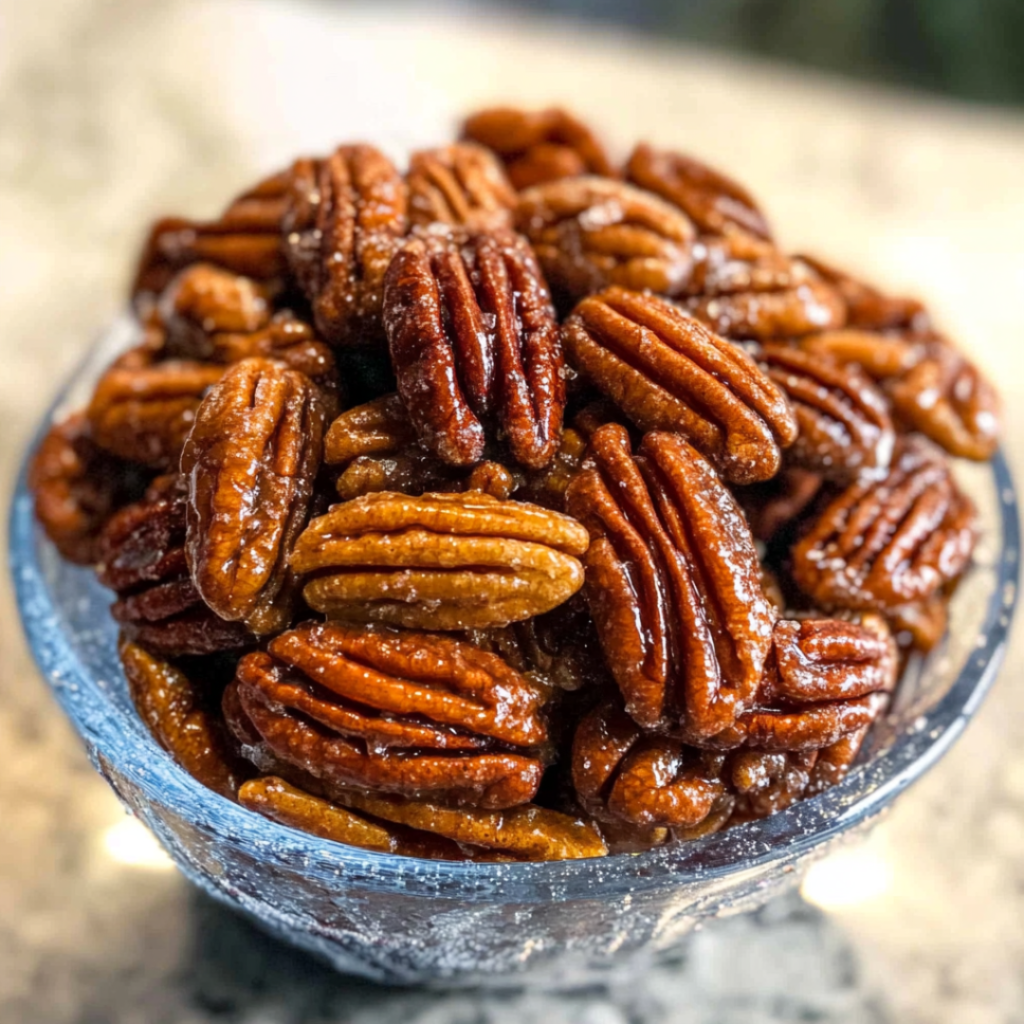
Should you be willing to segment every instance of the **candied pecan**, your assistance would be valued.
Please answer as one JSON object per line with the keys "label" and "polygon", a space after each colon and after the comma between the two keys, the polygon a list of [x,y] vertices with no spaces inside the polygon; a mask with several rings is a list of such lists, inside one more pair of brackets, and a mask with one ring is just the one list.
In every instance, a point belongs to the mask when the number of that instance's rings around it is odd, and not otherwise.
{"label": "candied pecan", "polygon": [[154,223],[141,256],[132,291],[136,298],[159,294],[181,268],[196,262],[209,262],[262,281],[277,282],[283,276],[285,265],[282,250],[281,226],[289,183],[289,172],[280,172],[264,180],[235,199],[216,220],[203,222],[177,218],[165,218]]}
{"label": "candied pecan", "polygon": [[753,702],[770,648],[775,612],[763,592],[761,571],[753,541],[740,508],[708,463],[679,436],[655,431],[645,436],[637,456],[631,456],[628,434],[620,425],[608,424],[591,437],[591,456],[568,489],[568,509],[590,530],[592,542],[586,556],[587,595],[609,667],[625,698],[627,711],[642,727],[666,727],[681,722],[695,735],[710,736],[729,726]]}
{"label": "candied pecan", "polygon": [[754,537],[767,544],[781,531],[796,520],[812,502],[819,492],[823,483],[821,475],[797,468],[784,467],[781,471],[769,481],[735,490],[736,496],[744,511]]}
{"label": "candied pecan", "polygon": [[720,172],[689,156],[676,152],[656,149],[642,142],[635,148],[627,164],[627,178],[640,187],[656,194],[680,207],[704,233],[721,234],[732,228],[766,239],[770,238],[771,232],[765,217],[752,196],[743,186]]}
{"label": "candied pecan", "polygon": [[797,436],[796,421],[783,393],[743,350],[721,338],[665,300],[615,287],[581,301],[562,328],[563,341],[569,361],[591,382],[620,406],[626,415],[642,430],[670,430],[684,435],[730,482],[749,483],[772,478],[781,466],[781,448],[790,445]]}
{"label": "candied pecan", "polygon": [[781,751],[741,750],[734,755],[729,766],[729,780],[739,796],[733,811],[733,820],[741,821],[768,816],[785,809],[805,795],[820,755],[818,749],[802,751]]}
{"label": "candied pecan", "polygon": [[205,392],[220,379],[224,368],[189,360],[169,360],[153,363],[147,353],[135,349],[130,359],[122,359],[109,368],[98,382],[87,411],[95,442],[108,451],[122,458],[156,469],[175,468]]}
{"label": "candied pecan", "polygon": [[462,467],[480,460],[491,421],[507,439],[514,459],[536,469],[549,463],[558,445],[565,400],[563,362],[558,329],[548,291],[529,247],[513,232],[467,233],[427,232],[410,239],[393,259],[385,280],[384,321],[400,395],[423,445],[447,463]]}
{"label": "candied pecan", "polygon": [[565,511],[565,492],[571,479],[579,469],[586,449],[586,440],[580,432],[571,428],[563,430],[558,448],[550,464],[543,469],[529,473],[516,493],[518,499],[528,501],[556,511]]}
{"label": "candied pecan", "polygon": [[857,329],[843,329],[810,334],[800,339],[800,347],[808,352],[825,355],[844,365],[855,364],[876,381],[884,381],[901,376],[924,358],[925,348],[923,341],[915,338],[884,334]]}
{"label": "candied pecan", "polygon": [[901,606],[888,612],[886,618],[900,647],[909,647],[924,653],[931,651],[945,635],[948,623],[948,597],[941,592],[923,601]]}
{"label": "candied pecan", "polygon": [[306,579],[304,595],[310,606],[332,617],[445,630],[497,625],[528,618],[559,605],[581,587],[584,573],[576,557],[587,549],[587,532],[569,517],[522,502],[502,501],[482,493],[432,494],[415,497],[385,492],[369,495],[332,507],[328,513],[312,521],[298,540],[290,563]]}
{"label": "candied pecan", "polygon": [[897,416],[911,428],[919,431],[955,456],[981,461],[989,460],[998,446],[1000,402],[994,388],[965,357],[951,346],[940,341],[929,343],[926,356],[889,384],[888,390]]}
{"label": "candied pecan", "polygon": [[941,454],[925,440],[912,436],[900,440],[888,475],[883,480],[852,483],[826,506],[792,551],[792,575],[800,588],[822,606],[884,610],[927,599],[960,574],[969,562],[975,539],[975,510],[970,500],[958,489]]}
{"label": "candied pecan", "polygon": [[331,794],[338,801],[377,818],[444,836],[470,848],[483,848],[501,852],[521,860],[544,861],[606,856],[607,848],[594,825],[559,812],[531,804],[496,810],[465,808],[455,809],[433,803],[377,792],[370,793],[357,790],[343,790]]}
{"label": "candied pecan", "polygon": [[849,733],[834,743],[818,751],[804,796],[811,797],[839,783],[845,777],[861,749],[873,723],[871,722]]}
{"label": "candied pecan", "polygon": [[844,366],[825,356],[812,354],[784,344],[769,344],[755,354],[757,360],[790,401],[799,429],[798,437],[786,452],[786,462],[819,474],[826,479],[844,483],[863,475],[877,476],[888,468],[895,439],[895,433],[884,397],[866,376],[853,366]]}
{"label": "candied pecan", "polygon": [[530,240],[549,283],[558,294],[577,299],[611,285],[672,296],[681,292],[688,282],[692,264],[693,224],[679,210],[652,194],[617,181],[592,177],[558,180],[522,192],[516,212],[517,228]]}
{"label": "candied pecan", "polygon": [[791,751],[818,750],[836,743],[844,737],[873,723],[889,701],[886,692],[873,692],[861,697],[810,704],[790,710],[763,708],[747,712],[739,718],[737,724],[748,744],[757,749],[772,751]]}
{"label": "candied pecan", "polygon": [[300,160],[293,166],[287,211],[283,220],[286,252],[291,270],[312,305],[317,330],[330,344],[349,345],[375,341],[379,331],[384,275],[407,227],[407,194],[403,178],[384,155],[369,145],[340,146],[327,160]]}
{"label": "candied pecan", "polygon": [[195,684],[178,668],[152,654],[143,647],[122,637],[119,643],[119,655],[134,706],[156,741],[167,751],[182,768],[204,785],[230,799],[234,799],[239,785],[245,779],[246,767],[233,755],[220,719],[204,708]]}
{"label": "candied pecan", "polygon": [[501,164],[489,149],[467,142],[413,153],[406,179],[409,192],[409,220],[413,225],[440,222],[452,225],[462,225],[475,230],[487,230],[511,227],[517,198]]}
{"label": "candied pecan", "polygon": [[600,143],[590,129],[576,118],[562,109],[554,108],[538,111],[525,111],[513,108],[489,108],[473,114],[463,124],[463,135],[498,153],[505,162],[509,177],[514,188],[521,189],[560,178],[589,174],[613,177],[615,172]]}
{"label": "candied pecan", "polygon": [[185,550],[196,587],[208,605],[223,619],[242,622],[257,634],[271,633],[286,625],[291,616],[293,592],[287,565],[291,548],[309,517],[314,481],[319,468],[325,415],[319,390],[307,377],[268,360],[250,358],[232,366],[201,406],[182,455],[181,470],[189,485]]}
{"label": "candied pecan", "polygon": [[400,855],[432,859],[463,860],[468,858],[458,845],[441,837],[363,817],[348,809],[309,793],[276,776],[265,776],[245,783],[238,791],[238,800],[241,805],[274,821],[343,844]]}
{"label": "candied pecan", "polygon": [[100,532],[115,510],[127,498],[132,483],[130,469],[98,447],[92,439],[90,426],[84,414],[76,413],[53,425],[39,444],[28,467],[28,486],[33,495],[35,515],[49,539],[66,560],[87,566],[96,560],[96,545]]}
{"label": "candied pecan", "polygon": [[812,268],[818,276],[836,288],[842,297],[847,309],[847,322],[852,329],[869,330],[904,329],[919,331],[927,330],[929,326],[929,317],[922,303],[912,298],[890,296],[817,258],[801,254],[798,259]]}
{"label": "candied pecan", "polygon": [[616,701],[599,705],[582,720],[573,738],[572,759],[573,785],[583,807],[595,817],[616,819],[638,826],[669,826],[692,827],[704,820],[723,791],[722,781],[709,773],[698,751],[685,752],[681,743],[661,736],[646,735]]}

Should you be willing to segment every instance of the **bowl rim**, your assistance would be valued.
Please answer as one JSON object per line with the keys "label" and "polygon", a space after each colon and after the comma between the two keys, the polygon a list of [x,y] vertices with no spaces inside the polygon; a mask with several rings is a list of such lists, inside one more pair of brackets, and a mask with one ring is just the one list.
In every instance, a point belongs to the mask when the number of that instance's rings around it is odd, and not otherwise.
{"label": "bowl rim", "polygon": [[[1017,498],[1009,466],[1001,447],[990,462],[1000,522],[998,556],[993,567],[995,580],[976,644],[948,691],[872,761],[854,768],[841,783],[782,812],[700,839],[635,854],[552,862],[489,863],[424,860],[346,846],[278,824],[217,795],[186,773],[157,745],[138,719],[132,723],[80,660],[62,626],[40,556],[52,548],[36,522],[27,482],[28,462],[88,359],[72,373],[46,412],[27,449],[19,473],[9,517],[9,561],[20,619],[35,663],[97,763],[97,751],[113,770],[130,778],[150,802],[169,807],[188,822],[203,823],[216,813],[216,828],[236,842],[282,863],[303,864],[310,873],[373,889],[401,889],[403,894],[494,902],[587,898],[711,882],[762,868],[774,861],[796,861],[841,833],[873,818],[907,787],[940,760],[958,738],[992,686],[1003,658],[1019,590],[1020,530]],[[155,754],[162,771],[150,771]]]}

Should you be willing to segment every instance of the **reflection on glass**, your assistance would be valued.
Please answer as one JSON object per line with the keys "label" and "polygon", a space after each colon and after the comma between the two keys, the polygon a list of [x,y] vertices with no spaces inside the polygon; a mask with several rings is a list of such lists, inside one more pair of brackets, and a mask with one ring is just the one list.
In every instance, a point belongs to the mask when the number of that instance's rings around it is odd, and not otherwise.
{"label": "reflection on glass", "polygon": [[152,834],[136,818],[126,817],[103,831],[101,838],[103,846],[107,854],[118,863],[149,870],[172,870],[174,865]]}

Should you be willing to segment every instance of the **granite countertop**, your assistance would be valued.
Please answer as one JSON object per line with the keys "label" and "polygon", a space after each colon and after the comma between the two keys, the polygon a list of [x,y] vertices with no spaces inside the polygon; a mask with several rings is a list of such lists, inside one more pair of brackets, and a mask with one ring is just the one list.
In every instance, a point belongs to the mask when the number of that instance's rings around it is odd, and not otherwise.
{"label": "granite countertop", "polygon": [[[762,198],[791,249],[811,249],[925,296],[945,326],[996,376],[1006,400],[1006,438],[1011,460],[1024,477],[1024,244],[1024,118],[860,87],[577,26],[479,20],[462,9],[261,0],[34,0],[0,5],[0,403],[4,413],[0,479],[8,489],[24,444],[57,381],[121,302],[142,226],[158,212],[211,213],[230,193],[290,156],[348,138],[385,138],[394,152],[444,138],[459,109],[487,100],[570,101],[623,150],[634,137],[679,144],[734,172]],[[555,1019],[600,1024],[666,1021],[724,1024],[794,1021],[1004,1024],[1024,1019],[1024,635],[1012,646],[998,687],[954,752],[898,803],[865,846],[842,851],[813,869],[801,891],[754,915],[719,921],[691,937],[676,960],[615,990],[502,996],[389,991],[337,976],[261,934],[190,889],[92,771],[29,661],[6,588],[0,588],[0,747],[6,754],[0,778],[0,1023],[103,1024],[510,1021]]]}

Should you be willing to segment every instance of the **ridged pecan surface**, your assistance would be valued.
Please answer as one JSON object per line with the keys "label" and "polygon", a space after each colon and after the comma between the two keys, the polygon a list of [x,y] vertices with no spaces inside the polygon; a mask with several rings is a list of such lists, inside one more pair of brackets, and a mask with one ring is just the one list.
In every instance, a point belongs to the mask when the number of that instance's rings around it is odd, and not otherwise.
{"label": "ridged pecan surface", "polygon": [[486,440],[501,430],[516,461],[535,468],[549,463],[557,447],[565,401],[564,371],[558,328],[548,292],[533,255],[519,237],[510,232],[466,234],[433,231],[410,239],[392,261],[385,283],[384,322],[400,395],[423,445],[449,465],[470,465],[482,457]]}
{"label": "ridged pecan surface", "polygon": [[587,594],[609,666],[622,692],[630,715],[643,727],[685,725],[694,735],[712,735],[729,726],[753,702],[770,648],[774,612],[763,591],[756,550],[743,514],[710,465],[680,436],[657,432],[648,434],[634,457],[624,428],[608,424],[591,438],[591,458],[569,487],[567,508],[590,529],[592,541],[586,556]]}
{"label": "ridged pecan surface", "polygon": [[783,393],[743,350],[721,338],[662,298],[613,288],[582,300],[562,328],[563,341],[569,362],[614,402],[641,430],[670,430],[684,435],[730,482],[751,483],[773,477],[781,466],[781,449],[793,442],[797,434],[796,421]]}
{"label": "ridged pecan surface", "polygon": [[288,624],[292,611],[292,587],[287,563],[294,543],[309,517],[314,481],[321,462],[324,412],[318,389],[307,377],[268,360],[248,359],[230,368],[202,405],[182,456],[181,467],[189,488],[186,552],[194,582],[206,603],[225,619],[243,622],[257,634],[273,632]]}
{"label": "ridged pecan surface", "polygon": [[589,543],[586,530],[570,518],[526,503],[499,500],[479,492],[409,496],[384,492],[336,505],[326,514],[312,521],[300,538],[292,556],[292,567],[305,578],[304,597],[311,606],[331,617],[446,630],[505,624],[547,611],[569,598],[583,583],[583,571],[578,559]]}

